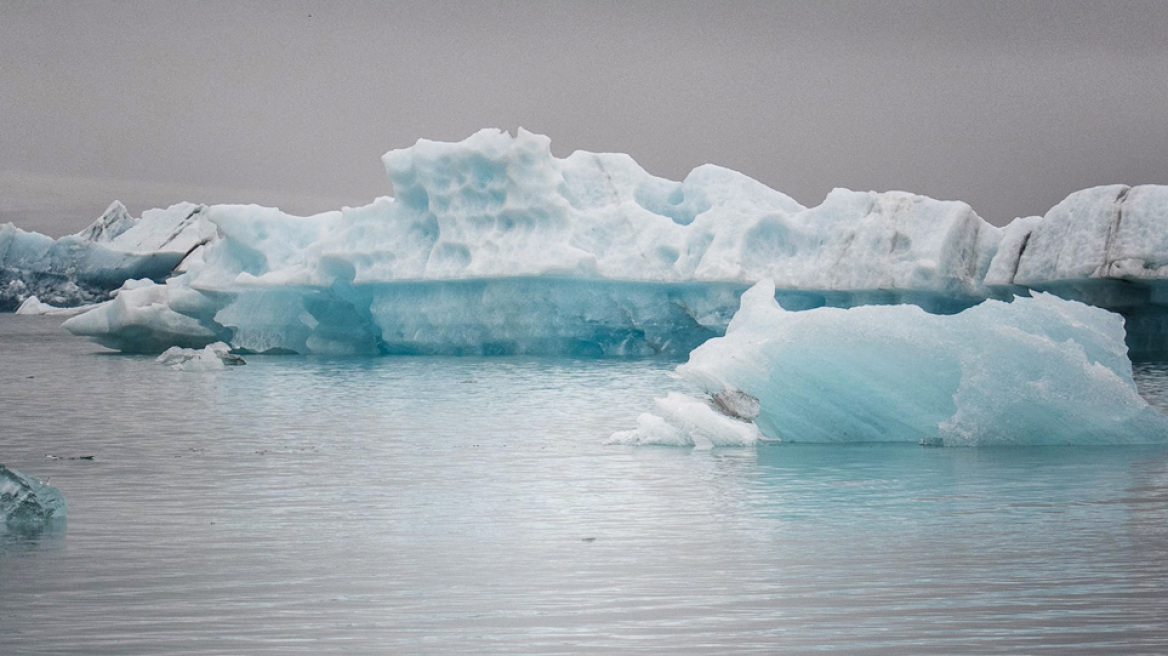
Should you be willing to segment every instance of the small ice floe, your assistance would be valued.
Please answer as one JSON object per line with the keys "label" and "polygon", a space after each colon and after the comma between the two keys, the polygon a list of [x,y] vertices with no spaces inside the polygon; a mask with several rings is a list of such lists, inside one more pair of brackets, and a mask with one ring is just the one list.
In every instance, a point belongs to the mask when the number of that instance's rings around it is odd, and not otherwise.
{"label": "small ice floe", "polygon": [[64,519],[66,514],[66,506],[64,497],[58,489],[43,482],[38,479],[0,465],[0,529],[6,528],[11,529],[34,528],[55,520]]}
{"label": "small ice floe", "polygon": [[231,353],[230,346],[223,342],[217,342],[200,349],[173,347],[169,348],[156,358],[156,362],[175,370],[192,371],[208,371],[224,369],[229,366],[234,366],[247,364],[241,356]]}

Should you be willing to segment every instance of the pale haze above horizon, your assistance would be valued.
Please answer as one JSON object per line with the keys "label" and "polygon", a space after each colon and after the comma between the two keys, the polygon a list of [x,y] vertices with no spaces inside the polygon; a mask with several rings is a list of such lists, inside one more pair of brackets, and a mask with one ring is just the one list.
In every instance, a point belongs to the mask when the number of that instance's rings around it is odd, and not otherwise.
{"label": "pale haze above horizon", "polygon": [[422,139],[458,141],[485,127],[546,133],[560,158],[576,150],[629,153],[651,174],[677,180],[699,164],[713,163],[740,171],[811,206],[835,187],[881,191],[895,189],[966,202],[994,225],[1045,211],[1074,190],[1102,184],[1168,183],[1168,2],[669,2],[316,2],[32,2],[0,1],[0,121],[0,221],[57,236],[83,228],[118,198],[133,212],[186,200],[205,203],[259,203],[302,214],[364,204],[391,191],[379,156]]}

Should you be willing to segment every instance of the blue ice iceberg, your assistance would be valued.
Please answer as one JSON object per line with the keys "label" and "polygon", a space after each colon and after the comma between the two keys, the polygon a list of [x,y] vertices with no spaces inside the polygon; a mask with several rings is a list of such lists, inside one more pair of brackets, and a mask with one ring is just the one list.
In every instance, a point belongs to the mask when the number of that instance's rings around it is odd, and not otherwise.
{"label": "blue ice iceberg", "polygon": [[64,497],[58,489],[43,482],[38,479],[0,465],[0,528],[18,529],[35,528],[56,520],[64,519],[66,515],[66,505]]}
{"label": "blue ice iceberg", "polygon": [[1137,394],[1127,356],[1122,318],[1110,312],[1046,294],[1004,302],[992,300],[954,315],[934,315],[912,305],[824,308],[791,313],[778,305],[770,281],[759,283],[742,296],[742,306],[723,336],[698,347],[677,372],[705,391],[702,397],[674,393],[658,401],[657,414],[642,414],[635,429],[613,435],[613,443],[715,446],[748,445],[764,439],[792,442],[916,442],[941,445],[1096,444],[1168,442],[1168,418],[1152,408]]}

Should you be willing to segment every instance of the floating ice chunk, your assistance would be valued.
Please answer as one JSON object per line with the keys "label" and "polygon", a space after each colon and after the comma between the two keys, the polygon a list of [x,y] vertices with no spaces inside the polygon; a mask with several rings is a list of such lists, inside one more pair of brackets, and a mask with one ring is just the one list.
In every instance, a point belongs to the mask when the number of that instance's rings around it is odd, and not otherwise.
{"label": "floating ice chunk", "polygon": [[224,369],[229,366],[236,366],[246,364],[245,360],[238,355],[231,353],[230,347],[222,342],[217,342],[200,349],[195,349],[176,347],[169,348],[156,358],[156,362],[175,370],[192,371],[207,371]]}
{"label": "floating ice chunk", "polygon": [[427,141],[387,153],[382,160],[398,198],[380,198],[365,206],[301,217],[258,206],[180,204],[133,218],[117,203],[84,232],[57,240],[0,227],[0,309],[12,308],[33,293],[54,306],[97,301],[128,279],[146,278],[165,285],[147,295],[130,295],[72,326],[109,347],[151,352],[224,340],[239,350],[334,354],[421,353],[525,353],[613,355],[679,354],[724,329],[742,291],[759,280],[774,280],[779,300],[788,310],[911,302],[935,313],[956,313],[989,297],[1006,299],[1034,288],[1123,312],[1131,348],[1143,357],[1168,351],[1168,186],[1100,187],[1074,193],[1041,218],[1019,219],[1003,230],[987,224],[965,203],[932,199],[910,193],[833,190],[819,206],[808,208],[740,173],[710,164],[697,167],[679,182],[653,177],[627,155],[577,152],[563,159],[552,156],[549,138],[520,130],[515,136],[488,128],[456,144]]}
{"label": "floating ice chunk", "polygon": [[717,404],[676,392],[672,392],[665,397],[656,401],[658,415],[648,414],[639,415],[637,429],[613,434],[608,442],[615,444],[679,446],[693,446],[700,449],[705,448],[729,446],[749,446],[755,444],[762,436],[754,424],[723,412]]}
{"label": "floating ice chunk", "polygon": [[10,529],[35,528],[51,521],[64,519],[66,515],[66,505],[64,497],[58,489],[43,482],[38,479],[0,465],[0,526],[5,526]]}
{"label": "floating ice chunk", "polygon": [[906,441],[957,445],[1147,443],[1168,441],[1168,418],[1153,409],[1137,394],[1123,340],[1123,321],[1118,315],[1046,294],[1005,302],[989,301],[955,315],[931,315],[914,306],[871,306],[848,309],[825,308],[789,313],[775,303],[772,283],[762,281],[742,296],[742,306],[723,336],[698,347],[677,372],[706,390],[712,401],[682,402],[675,393],[658,402],[658,415],[640,418],[637,430],[613,436],[614,441],[687,444],[687,433],[696,432],[701,440],[750,443],[736,427],[720,438],[710,437],[713,425],[692,419],[701,414],[678,408],[717,407],[712,399],[738,398],[742,393],[759,401],[754,423],[766,438],[796,442]]}
{"label": "floating ice chunk", "polygon": [[196,318],[171,309],[171,304],[182,300],[182,296],[168,294],[168,287],[179,282],[172,278],[166,285],[160,285],[148,280],[131,280],[126,282],[112,300],[64,322],[63,327],[77,335],[89,336],[99,344],[128,353],[158,353],[173,345],[198,348],[220,340],[220,334],[208,328]]}

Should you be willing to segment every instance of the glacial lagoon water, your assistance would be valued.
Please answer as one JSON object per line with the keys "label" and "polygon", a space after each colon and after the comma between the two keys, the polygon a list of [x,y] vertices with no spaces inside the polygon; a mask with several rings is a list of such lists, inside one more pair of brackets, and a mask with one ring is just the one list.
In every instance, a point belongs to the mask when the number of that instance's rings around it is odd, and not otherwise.
{"label": "glacial lagoon water", "polygon": [[[0,462],[59,486],[70,504],[67,523],[38,533],[0,535],[0,654],[774,653],[1168,653],[1168,447],[929,448],[885,445],[834,446],[778,445],[705,451],[604,445],[609,433],[630,427],[656,396],[685,385],[669,376],[675,362],[524,359],[250,357],[248,365],[217,372],[175,372],[141,356],[115,355],[59,331],[57,319],[0,315]],[[1168,366],[1139,365],[1136,374],[1144,394],[1160,408],[1168,407]]]}

